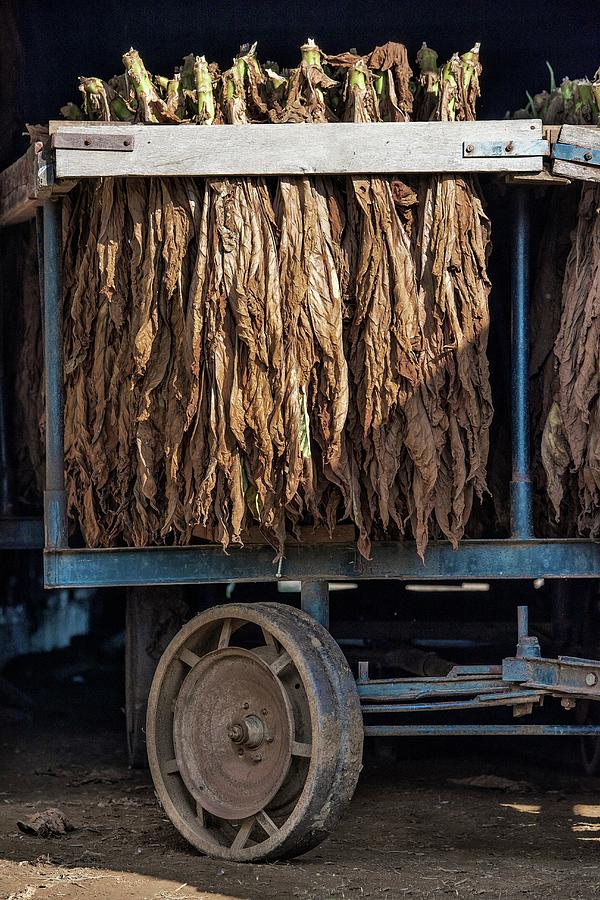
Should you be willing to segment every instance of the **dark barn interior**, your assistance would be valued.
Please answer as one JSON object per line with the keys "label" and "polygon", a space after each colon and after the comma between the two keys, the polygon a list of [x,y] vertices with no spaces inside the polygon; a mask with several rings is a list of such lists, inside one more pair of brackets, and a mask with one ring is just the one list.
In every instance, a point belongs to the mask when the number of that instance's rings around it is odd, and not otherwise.
{"label": "dark barn interior", "polygon": [[[126,721],[126,617],[143,606],[156,610],[157,631],[149,639],[154,662],[177,627],[193,615],[220,603],[278,601],[300,607],[300,584],[226,584],[161,588],[85,588],[43,591],[41,550],[0,550],[0,897],[23,900],[62,889],[56,896],[212,898],[465,896],[500,897],[592,897],[600,884],[595,855],[600,813],[590,756],[600,756],[597,745],[574,737],[443,737],[367,738],[361,789],[341,827],[326,844],[285,866],[238,865],[200,857],[180,839],[157,807],[146,769],[131,768],[131,720]],[[548,61],[557,77],[593,76],[598,64],[599,19],[596,4],[466,2],[292,3],[117,3],[81,4],[0,0],[0,170],[15,161],[29,145],[23,127],[57,118],[61,105],[77,98],[77,75],[108,76],[119,70],[122,53],[133,44],[152,72],[167,70],[190,50],[227,64],[244,42],[257,40],[262,57],[293,66],[300,45],[309,35],[332,53],[355,46],[360,53],[389,39],[406,43],[412,61],[424,39],[444,58],[481,40],[483,71],[478,119],[499,119],[525,105],[527,95],[548,87]],[[359,662],[368,662],[370,678],[446,675],[451,665],[495,665],[516,651],[518,606],[529,606],[530,633],[540,638],[543,656],[599,657],[600,644],[597,572],[584,579],[474,580],[469,583],[384,580],[331,585],[331,628],[356,676]],[[482,181],[492,223],[490,363],[495,412],[490,459],[491,496],[469,537],[505,537],[509,534],[510,428],[510,261],[512,210],[506,187],[488,175]],[[41,516],[41,496],[31,473],[22,480],[21,408],[16,402],[23,335],[23,260],[18,258],[18,225],[0,231],[2,401],[9,425],[0,441],[1,477],[11,480],[10,501],[1,514]],[[54,840],[31,837],[17,830],[17,820],[56,805],[77,828]],[[444,712],[441,723],[506,725],[514,721],[510,710]],[[562,724],[574,721],[574,712],[553,698],[528,722]],[[532,261],[543,225],[547,196],[539,192],[533,198]],[[576,712],[578,724],[592,713],[583,704]],[[428,715],[406,718],[406,723],[435,721]]]}

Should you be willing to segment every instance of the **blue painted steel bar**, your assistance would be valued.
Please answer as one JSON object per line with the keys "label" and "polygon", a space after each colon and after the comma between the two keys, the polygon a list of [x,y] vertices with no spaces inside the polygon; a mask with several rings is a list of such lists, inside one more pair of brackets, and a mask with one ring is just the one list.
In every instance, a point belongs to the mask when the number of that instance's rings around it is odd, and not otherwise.
{"label": "blue painted steel bar", "polygon": [[329,630],[329,585],[327,581],[302,581],[301,586],[301,608],[324,627]]}
{"label": "blue painted steel bar", "polygon": [[490,694],[497,695],[500,691],[509,691],[512,687],[499,676],[487,679],[475,677],[458,678],[440,677],[422,678],[415,680],[408,678],[399,678],[376,681],[357,681],[357,688],[361,702],[368,701],[400,701],[417,700],[422,698],[479,695]]}
{"label": "blue painted steel bar", "polygon": [[564,144],[559,142],[553,145],[552,155],[554,159],[580,163],[593,167],[600,167],[600,150],[590,147],[584,147],[571,144]]}
{"label": "blue painted steel bar", "polygon": [[538,704],[540,700],[540,693],[531,691],[510,692],[506,691],[503,695],[496,694],[491,697],[480,696],[466,700],[446,701],[433,701],[429,703],[409,703],[377,704],[361,705],[363,715],[372,714],[410,714],[426,712],[435,712],[453,710],[480,710],[490,708],[518,706],[524,704]]}
{"label": "blue painted steel bar", "polygon": [[353,546],[323,544],[288,547],[280,574],[273,564],[272,548],[263,545],[229,549],[227,556],[220,546],[162,547],[143,549],[81,550],[47,551],[45,555],[45,587],[93,587],[123,585],[182,584],[241,582],[275,582],[279,580],[350,580],[387,579],[416,581],[557,578],[570,577],[597,578],[600,571],[600,543],[582,540],[499,541],[464,541],[456,552],[446,542],[432,543],[427,548],[425,565],[420,559],[411,543],[382,543],[373,545],[372,560],[361,560]]}
{"label": "blue painted steel bar", "polygon": [[519,642],[523,637],[527,637],[529,633],[529,625],[528,606],[524,605],[519,605],[517,608],[517,636]]}
{"label": "blue painted steel bar", "polygon": [[526,188],[516,188],[514,192],[514,209],[512,261],[512,459],[511,504],[511,534],[513,538],[526,539],[533,537],[532,506],[532,490],[530,469],[529,387],[529,330],[528,326],[529,306],[529,196]]}
{"label": "blue painted steel bar", "polygon": [[600,726],[596,725],[570,726],[533,724],[529,725],[495,725],[491,724],[477,725],[438,724],[436,725],[387,725],[365,726],[364,731],[366,736],[382,737],[439,736],[483,736],[487,735],[500,736],[535,736],[539,735],[552,736],[563,736],[600,735]]}
{"label": "blue painted steel bar", "polygon": [[64,377],[63,354],[63,308],[61,278],[61,201],[45,201],[43,208],[44,282],[44,366],[46,409],[46,486],[44,494],[45,522],[45,546],[50,549],[64,548],[68,546],[64,468]]}
{"label": "blue painted steel bar", "polygon": [[0,518],[0,549],[11,550],[42,549],[44,545],[44,537],[43,520],[39,518],[14,518]]}

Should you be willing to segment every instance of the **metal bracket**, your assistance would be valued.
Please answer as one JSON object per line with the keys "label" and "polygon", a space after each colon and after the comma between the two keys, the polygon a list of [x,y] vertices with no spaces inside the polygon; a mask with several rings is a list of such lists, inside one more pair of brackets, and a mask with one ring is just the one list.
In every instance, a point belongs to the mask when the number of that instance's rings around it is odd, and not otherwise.
{"label": "metal bracket", "polygon": [[103,151],[131,152],[134,148],[134,135],[130,130],[124,129],[118,132],[113,129],[107,130],[100,128],[87,128],[82,130],[70,129],[58,132],[52,135],[52,145],[54,149],[86,150]]}
{"label": "metal bracket", "polygon": [[593,167],[600,167],[600,150],[587,147],[564,143],[556,143],[553,147],[552,157],[555,159],[582,164]]}
{"label": "metal bracket", "polygon": [[520,683],[521,688],[537,689],[556,696],[568,695],[587,699],[600,700],[600,661],[579,658],[558,656],[558,659],[530,658],[520,657],[507,658],[503,660],[502,677],[504,681]]}
{"label": "metal bracket", "polygon": [[[600,661],[571,657],[541,658],[538,640],[528,634],[528,608],[521,605],[518,609],[518,641],[517,656],[503,659],[502,668],[495,666],[456,666],[444,677],[369,679],[367,664],[360,663],[357,687],[364,715],[384,715],[476,710],[498,707],[512,708],[513,717],[529,716],[535,707],[542,706],[546,696],[558,697],[564,709],[574,709],[576,699],[600,701]],[[390,734],[401,733],[404,726],[386,726]],[[497,726],[480,726],[488,733]],[[575,733],[572,728],[567,727],[562,733]],[[468,726],[477,731],[479,726]],[[436,726],[441,730],[447,726]],[[530,726],[544,728],[548,726]]]}
{"label": "metal bracket", "polygon": [[463,143],[463,158],[536,157],[549,155],[549,142],[545,140],[532,140],[488,141],[472,143]]}

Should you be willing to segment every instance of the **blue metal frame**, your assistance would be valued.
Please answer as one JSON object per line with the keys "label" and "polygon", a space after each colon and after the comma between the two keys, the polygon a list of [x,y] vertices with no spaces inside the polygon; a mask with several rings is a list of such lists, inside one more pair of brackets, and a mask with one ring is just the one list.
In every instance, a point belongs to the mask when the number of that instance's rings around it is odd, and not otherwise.
{"label": "blue metal frame", "polygon": [[42,549],[44,545],[44,535],[43,522],[42,518],[26,517],[9,517],[0,519],[0,549],[7,550],[15,550]]}
{"label": "blue metal frame", "polygon": [[572,144],[565,144],[558,142],[553,146],[553,158],[559,160],[585,164],[591,167],[600,167],[600,150],[589,146],[585,147]]}
{"label": "blue metal frame", "polygon": [[[516,188],[512,288],[512,424],[511,539],[504,540],[463,541],[456,552],[447,542],[429,544],[423,564],[411,542],[374,544],[372,560],[363,560],[354,547],[338,544],[290,545],[280,567],[273,564],[273,550],[266,545],[232,549],[226,555],[219,546],[86,549],[68,549],[64,462],[64,400],[60,263],[60,201],[47,201],[44,206],[44,334],[47,423],[45,517],[46,532],[45,587],[115,586],[298,580],[305,582],[326,582],[330,580],[406,579],[435,580],[567,578],[600,576],[600,544],[582,540],[539,540],[533,539],[528,408],[529,198],[525,188]],[[320,621],[327,621],[321,588],[313,595],[305,590],[306,602]]]}
{"label": "blue metal frame", "polygon": [[365,736],[378,737],[456,736],[579,736],[592,735],[600,737],[600,726],[596,725],[569,726],[536,724],[519,725],[485,724],[464,725],[456,724],[438,724],[434,725],[367,725],[364,729]]}
{"label": "blue metal frame", "polygon": [[532,492],[530,465],[529,380],[529,239],[530,235],[529,198],[525,188],[516,188],[513,195],[514,202],[512,280],[512,467],[511,494],[511,534],[514,539],[529,539],[533,537]]}
{"label": "blue metal frame", "polygon": [[423,564],[411,542],[374,544],[371,561],[361,558],[354,545],[327,544],[305,545],[289,545],[281,567],[273,563],[273,549],[267,546],[248,545],[243,548],[231,548],[226,555],[220,546],[129,548],[92,550],[45,550],[45,587],[85,587],[243,582],[362,580],[380,579],[461,581],[475,579],[597,578],[600,572],[600,544],[583,540],[537,540],[523,541],[509,539],[490,541],[463,541],[456,552],[445,542],[429,544]]}

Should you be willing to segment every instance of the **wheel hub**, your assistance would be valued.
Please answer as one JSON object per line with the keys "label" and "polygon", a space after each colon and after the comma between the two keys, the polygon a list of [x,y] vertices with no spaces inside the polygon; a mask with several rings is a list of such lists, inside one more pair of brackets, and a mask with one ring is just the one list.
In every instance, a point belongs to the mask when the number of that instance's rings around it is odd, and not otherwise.
{"label": "wheel hub", "polygon": [[246,746],[249,749],[255,749],[261,746],[264,741],[269,739],[263,720],[259,716],[253,715],[249,715],[240,723],[237,722],[230,725],[228,729],[228,737],[235,743]]}
{"label": "wheel hub", "polygon": [[245,648],[228,647],[207,654],[193,667],[183,682],[176,701],[173,728],[175,751],[178,767],[187,789],[206,810],[220,817],[235,821],[255,815],[271,801],[283,783],[290,765],[293,736],[293,719],[289,700],[281,682],[260,657]]}

